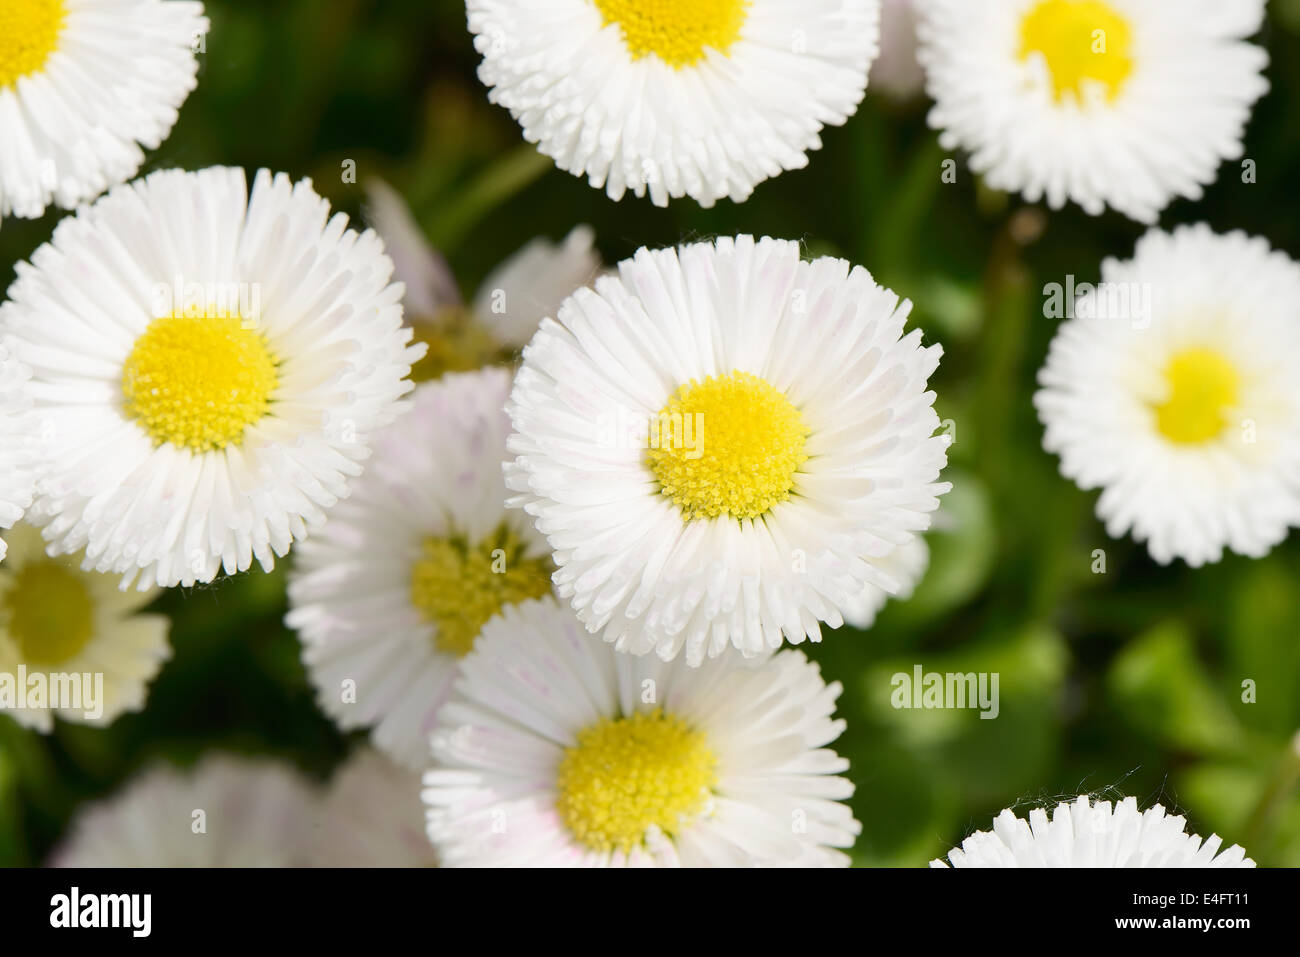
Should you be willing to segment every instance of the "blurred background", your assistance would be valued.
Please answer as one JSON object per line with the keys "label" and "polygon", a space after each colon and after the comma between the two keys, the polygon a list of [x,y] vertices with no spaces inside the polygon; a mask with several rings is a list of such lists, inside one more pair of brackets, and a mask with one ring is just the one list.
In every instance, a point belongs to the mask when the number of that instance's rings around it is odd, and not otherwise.
{"label": "blurred background", "polygon": [[[1095,498],[1059,475],[1056,459],[1044,452],[1030,397],[1057,321],[1043,317],[1045,283],[1095,282],[1104,256],[1128,258],[1144,228],[1113,212],[1094,219],[1073,208],[1054,213],[984,189],[958,157],[954,183],[942,176],[945,156],[925,122],[925,97],[886,97],[875,86],[846,126],[827,130],[808,167],[760,185],[747,203],[704,210],[687,198],[661,210],[633,197],[612,202],[526,145],[508,113],[488,103],[460,2],[446,0],[207,0],[212,25],[198,83],[173,134],[144,169],[238,165],[310,176],[336,207],[359,216],[368,178],[383,177],[407,199],[431,242],[445,254],[467,296],[491,268],[536,235],[560,239],[576,224],[590,223],[608,264],[647,247],[746,232],[804,240],[808,254],[844,256],[916,304],[913,318],[946,353],[935,379],[939,413],[955,436],[940,528],[930,535],[932,566],[911,601],[890,603],[867,633],[844,628],[807,650],[844,689],[838,710],[849,726],[835,748],[849,758],[863,833],[852,853],[862,866],[918,866],[941,854],[1002,809],[1087,793],[1161,803],[1189,817],[1190,829],[1240,843],[1262,865],[1300,865],[1300,758],[1290,744],[1300,727],[1300,534],[1261,561],[1232,556],[1209,568],[1157,567],[1141,545],[1109,539],[1093,515]],[[80,804],[107,794],[156,757],[187,765],[211,749],[278,756],[323,781],[361,738],[341,736],[316,708],[294,637],[284,625],[284,567],[163,595],[155,608],[171,616],[174,655],[152,687],[147,709],[100,731],[60,722],[47,738],[0,717],[0,865],[41,864]],[[1272,0],[1262,43],[1270,50],[1272,91],[1257,106],[1245,141],[1258,181],[1243,184],[1239,165],[1227,163],[1201,203],[1177,202],[1161,218],[1162,227],[1203,220],[1219,231],[1241,228],[1300,258],[1300,0]],[[927,671],[1000,672],[1001,711],[997,720],[979,720],[977,711],[894,710],[890,676],[918,664]],[[58,214],[34,222],[7,220],[0,231],[0,280],[50,236]],[[1254,683],[1254,702],[1242,701],[1246,681]]]}

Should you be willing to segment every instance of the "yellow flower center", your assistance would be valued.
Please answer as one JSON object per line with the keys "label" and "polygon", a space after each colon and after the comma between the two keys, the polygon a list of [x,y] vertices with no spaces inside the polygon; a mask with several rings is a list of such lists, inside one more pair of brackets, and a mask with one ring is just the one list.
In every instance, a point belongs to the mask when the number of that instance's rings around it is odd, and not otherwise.
{"label": "yellow flower center", "polygon": [[1068,93],[1081,98],[1085,81],[1103,85],[1110,99],[1116,99],[1133,69],[1131,28],[1128,21],[1109,4],[1100,0],[1043,0],[1030,10],[1022,22],[1020,56],[1022,60],[1037,52],[1045,58],[1050,71],[1056,100],[1061,101]]}
{"label": "yellow flower center", "polygon": [[55,666],[75,658],[94,635],[94,604],[83,580],[76,570],[53,560],[41,559],[22,565],[13,576],[10,585],[0,600],[4,628],[18,647],[23,664],[45,667]]}
{"label": "yellow flower center", "polygon": [[435,645],[439,651],[457,656],[467,655],[484,624],[504,606],[542,597],[550,591],[550,564],[545,558],[527,558],[524,543],[512,529],[504,525],[493,534],[473,545],[461,538],[430,538],[424,542],[422,558],[414,564],[411,579],[411,600],[425,620],[436,626]]}
{"label": "yellow flower center", "polygon": [[746,18],[749,0],[593,0],[606,24],[617,23],[634,60],[653,54],[674,68],[693,65],[704,57],[706,48],[712,48],[725,55],[738,38]]}
{"label": "yellow flower center", "polygon": [[410,376],[413,382],[420,383],[437,379],[449,372],[473,371],[495,363],[506,357],[503,350],[489,330],[466,309],[459,307],[445,311],[431,320],[411,323],[415,342],[424,342],[428,348],[426,354],[413,365]]}
{"label": "yellow flower center", "polygon": [[1203,443],[1219,437],[1229,423],[1228,414],[1238,401],[1240,378],[1234,366],[1218,352],[1205,348],[1189,348],[1175,355],[1167,365],[1164,373],[1169,396],[1154,408],[1159,431],[1172,442],[1183,444]]}
{"label": "yellow flower center", "polygon": [[567,749],[559,765],[557,777],[557,809],[561,819],[578,842],[596,851],[627,851],[641,844],[647,831],[653,824],[670,838],[704,809],[717,780],[717,761],[702,731],[695,730],[679,717],[656,710],[617,719],[603,719],[577,733],[577,745]]}
{"label": "yellow flower center", "polygon": [[155,319],[136,342],[123,367],[122,386],[127,414],[141,424],[157,445],[168,443],[202,453],[240,444],[246,428],[265,417],[278,384],[277,364],[262,333],[246,327],[238,316],[223,315],[199,316],[178,315]]}
{"label": "yellow flower center", "polygon": [[41,70],[57,46],[66,13],[63,0],[4,0],[0,5],[0,89],[13,85],[18,79]]}
{"label": "yellow flower center", "polygon": [[805,447],[808,430],[800,413],[783,394],[760,377],[744,372],[691,381],[677,390],[651,424],[647,460],[665,495],[673,499],[687,520],[728,514],[737,519],[756,518],[790,496],[799,467],[807,460]]}

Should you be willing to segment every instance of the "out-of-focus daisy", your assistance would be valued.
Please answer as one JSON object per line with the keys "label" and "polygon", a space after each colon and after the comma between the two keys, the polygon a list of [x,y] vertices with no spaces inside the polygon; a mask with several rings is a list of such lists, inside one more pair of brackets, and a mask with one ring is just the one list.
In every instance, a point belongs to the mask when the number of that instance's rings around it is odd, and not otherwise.
{"label": "out-of-focus daisy", "polygon": [[881,22],[880,54],[871,67],[869,78],[871,87],[897,99],[907,99],[919,95],[924,89],[925,73],[917,58],[917,15],[914,0],[883,0]]}
{"label": "out-of-focus daisy", "polygon": [[0,219],[11,214],[26,218],[38,218],[52,201],[69,209],[134,175],[144,162],[143,148],[156,149],[171,131],[183,102],[196,85],[197,62],[195,52],[209,28],[201,3],[176,0],[6,0],[0,7]]}
{"label": "out-of-focus daisy", "polygon": [[390,282],[393,267],[375,233],[357,234],[304,182],[259,172],[250,198],[242,169],[214,168],[195,173],[166,170],[120,188],[58,224],[52,240],[22,265],[0,314],[16,353],[32,367],[35,406],[52,436],[33,513],[56,553],[86,552],[87,565],[148,587],[211,581],[222,567],[229,574],[247,569],[254,558],[266,569],[339,501],[367,458],[369,435],[400,412],[410,366],[423,352],[402,322],[402,287]]}
{"label": "out-of-focus daisy", "polygon": [[[38,461],[39,424],[31,409],[31,398],[29,392],[29,370],[11,357],[4,343],[0,340],[0,529],[12,527],[21,517],[31,502]],[[5,557],[6,544],[0,538],[0,560]]]}
{"label": "out-of-focus daisy", "polygon": [[969,150],[972,167],[994,188],[1020,193],[1031,202],[1045,198],[1054,209],[1071,200],[1096,215],[1107,205],[1139,221],[1152,222],[1173,197],[1199,198],[1223,160],[1241,157],[1243,131],[1253,105],[1269,86],[1262,75],[1268,57],[1262,48],[1243,41],[1261,28],[1265,0],[940,0],[916,0],[922,18],[919,34],[929,93],[937,101],[929,117],[945,148]]}
{"label": "out-of-focus daisy", "polygon": [[10,707],[0,698],[0,714],[9,714],[20,723],[46,733],[52,730],[55,715],[69,722],[105,726],[122,714],[143,709],[149,685],[171,653],[168,641],[169,621],[165,616],[139,613],[156,596],[156,592],[121,592],[114,577],[82,570],[72,557],[47,557],[39,531],[25,523],[3,534],[11,550],[0,570],[0,673],[18,682],[20,673],[26,676],[29,693],[34,680],[45,689],[41,702],[26,698],[27,707]]}
{"label": "out-of-focus daisy", "polygon": [[660,205],[687,194],[706,207],[723,197],[744,201],[756,184],[785,170],[806,166],[808,152],[821,147],[820,132],[824,125],[839,125],[854,113],[865,91],[868,69],[877,51],[880,0],[660,0],[651,4],[626,0],[468,0],[469,26],[483,60],[479,73],[493,101],[509,109],[522,126],[525,137],[566,171],[584,177],[617,201],[629,190]]}
{"label": "out-of-focus daisy", "polygon": [[51,856],[51,867],[283,867],[307,865],[311,843],[326,837],[319,832],[316,789],[291,766],[267,759],[210,755],[188,770],[158,764],[130,780],[118,793],[82,809],[73,820],[69,834]]}
{"label": "out-of-focus daisy", "polygon": [[471,302],[466,303],[444,258],[430,245],[400,195],[382,181],[369,183],[369,221],[383,239],[396,268],[396,278],[404,283],[406,319],[417,340],[426,344],[429,352],[413,366],[411,377],[416,382],[428,381],[450,371],[471,371],[486,365],[511,360],[536,331],[542,317],[553,315],[565,297],[594,278],[601,266],[591,227],[577,226],[559,244],[538,236],[489,273]]}
{"label": "out-of-focus daisy", "polygon": [[1239,232],[1218,236],[1202,224],[1168,233],[1153,230],[1139,242],[1133,261],[1103,263],[1103,283],[1078,298],[1073,317],[1061,325],[1040,375],[1035,404],[1046,429],[1044,447],[1061,456],[1061,471],[1084,489],[1102,488],[1096,511],[1113,538],[1131,532],[1161,564],[1179,556],[1192,566],[1220,560],[1225,546],[1240,554],[1261,557],[1300,522],[1300,356],[1300,325],[1293,305],[1300,300],[1300,264]]}
{"label": "out-of-focus daisy", "polygon": [[424,808],[420,798],[421,782],[419,773],[401,767],[379,752],[363,748],[335,773],[322,801],[321,825],[311,851],[312,865],[327,867],[429,867],[437,865],[435,855],[426,833]]}
{"label": "out-of-focus daisy", "polygon": [[935,433],[940,424],[925,384],[940,360],[939,346],[922,347],[920,330],[902,333],[911,306],[877,285],[866,270],[832,258],[802,261],[795,242],[743,237],[661,251],[641,250],[612,276],[574,294],[528,346],[508,409],[514,424],[506,482],[554,549],[557,587],[589,629],[627,652],[673,658],[684,650],[691,665],[735,645],[748,655],[820,635],[820,621],[837,628],[869,584],[893,593],[904,587],[883,562],[927,526],[947,483],[936,483],[950,439]]}
{"label": "out-of-focus daisy", "polygon": [[[1160,804],[1139,812],[1135,798],[1129,797],[1114,805],[1081,795],[1072,803],[1060,803],[1050,817],[1042,807],[1031,811],[1027,822],[1006,808],[994,819],[992,831],[975,831],[946,856],[952,867],[1014,868],[1019,867],[1142,867],[1147,868],[1252,867],[1256,865],[1237,844],[1219,853],[1223,841],[1215,834],[1205,840],[1186,833],[1186,820],[1180,816],[1169,816]],[[944,860],[933,860],[931,868],[948,868]]]}
{"label": "out-of-focus daisy", "polygon": [[855,600],[850,600],[842,612],[845,623],[862,630],[872,626],[878,614],[890,598],[904,600],[909,599],[929,565],[929,549],[923,537],[918,535],[906,544],[898,548],[878,564],[897,584],[897,591],[892,595],[875,584],[867,584]]}
{"label": "out-of-focus daisy", "polygon": [[503,409],[511,385],[508,370],[494,368],[468,374],[453,374],[417,389],[411,411],[374,438],[375,453],[349,499],[336,506],[326,527],[298,547],[289,587],[291,610],[286,621],[301,633],[304,659],[323,709],[345,728],[374,727],[374,742],[404,763],[417,768],[427,760],[427,737],[464,655],[470,650],[484,623],[504,605],[550,593],[551,566],[545,543],[521,512],[507,512],[501,469],[509,423]]}
{"label": "out-of-focus daisy", "polygon": [[848,763],[825,747],[842,733],[844,723],[831,717],[841,686],[827,683],[800,652],[788,651],[757,661],[733,653],[697,668],[623,655],[587,636],[568,610],[547,599],[509,608],[487,625],[474,651],[464,660],[455,695],[444,709],[433,742],[435,766],[424,778],[430,837],[446,866],[746,866],[834,866],[848,863],[840,848],[850,846],[860,829],[843,800],[852,795],[852,783],[839,776]]}

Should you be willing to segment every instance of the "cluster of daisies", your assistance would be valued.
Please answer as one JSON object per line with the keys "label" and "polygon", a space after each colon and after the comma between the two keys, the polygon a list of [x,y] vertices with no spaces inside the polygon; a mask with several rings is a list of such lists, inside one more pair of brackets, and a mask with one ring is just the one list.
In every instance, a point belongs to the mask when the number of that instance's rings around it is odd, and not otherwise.
{"label": "cluster of daisies", "polygon": [[[841,689],[794,647],[846,623],[867,626],[888,595],[906,596],[928,563],[923,535],[939,506],[948,447],[927,385],[942,352],[906,326],[911,305],[838,258],[803,259],[797,242],[742,236],[637,254],[605,271],[588,228],[527,245],[466,298],[393,189],[371,185],[368,230],[357,231],[304,181],[228,168],[159,171],[129,183],[193,87],[206,24],[200,4],[170,0],[9,0],[0,18],[0,215],[38,216],[52,203],[76,209],[17,272],[0,310],[0,521],[8,554],[0,568],[0,667],[105,674],[104,722],[144,706],[148,685],[170,654],[167,621],[143,611],[160,589],[207,583],[293,553],[289,618],[323,711],[374,742],[324,790],[279,767],[213,756],[189,772],[156,768],[80,818],[55,860],[70,864],[843,865],[857,834],[833,708]],[[1131,531],[1161,561],[1262,554],[1300,521],[1297,295],[1300,266],[1256,240],[1194,228],[1150,234],[1061,325],[1035,399],[1066,475],[1103,493],[1098,509],[1114,535]],[[543,152],[610,195],[743,201],[762,180],[806,164],[824,126],[845,123],[863,97],[882,37],[880,0],[467,0],[484,82]],[[919,0],[887,4],[885,81],[902,95],[922,81],[936,102],[931,119],[992,186],[1098,213],[1105,205],[1149,223],[1174,196],[1195,198],[1240,147],[1265,55],[1245,40],[1259,27],[1263,0],[1171,12],[1154,0]],[[1241,850],[1186,834],[1182,818],[1084,798],[1022,821],[1008,811],[948,855],[952,865],[1250,865]],[[1102,299],[1106,284],[1153,290],[1149,309],[1117,316]],[[22,711],[16,720],[48,731],[49,711]]]}

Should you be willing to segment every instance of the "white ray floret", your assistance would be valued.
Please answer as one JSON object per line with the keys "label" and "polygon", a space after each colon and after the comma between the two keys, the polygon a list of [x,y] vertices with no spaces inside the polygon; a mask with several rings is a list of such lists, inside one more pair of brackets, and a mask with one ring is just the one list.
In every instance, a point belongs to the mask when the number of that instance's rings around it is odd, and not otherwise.
{"label": "white ray floret", "polygon": [[880,0],[517,0],[468,0],[468,18],[482,62],[479,73],[493,101],[509,109],[522,126],[525,138],[567,171],[585,178],[617,201],[629,190],[665,206],[670,198],[690,196],[707,207],[725,196],[742,202],[760,181],[807,164],[809,151],[820,148],[822,127],[843,124],[855,111],[866,89],[868,69],[877,52]]}
{"label": "white ray floret", "polygon": [[1044,447],[1061,457],[1061,471],[1084,489],[1102,489],[1096,509],[1112,538],[1131,533],[1162,565],[1180,557],[1193,567],[1220,560],[1225,548],[1254,558],[1264,555],[1300,523],[1300,380],[1300,321],[1292,304],[1300,300],[1300,265],[1262,240],[1236,232],[1220,236],[1200,225],[1147,233],[1131,261],[1104,261],[1101,285],[1083,292],[1053,341],[1034,401],[1045,430]]}
{"label": "white ray floret", "polygon": [[357,234],[304,182],[260,171],[249,194],[242,169],[214,168],[194,173],[167,170],[121,187],[59,224],[52,239],[21,264],[0,315],[17,357],[33,369],[31,392],[45,432],[45,469],[32,514],[55,553],[85,552],[87,567],[119,574],[143,588],[211,581],[222,568],[229,574],[248,569],[254,559],[267,569],[344,497],[368,454],[369,435],[401,412],[411,364],[423,353],[402,323],[401,285],[389,283],[393,266],[374,232]]}
{"label": "white ray floret", "polygon": [[[1135,799],[1129,796],[1114,805],[1082,795],[1071,803],[1060,803],[1051,814],[1039,807],[1031,811],[1027,820],[1017,817],[1011,808],[1003,810],[994,820],[992,831],[976,831],[946,855],[952,867],[1013,868],[1077,868],[1138,867],[1145,868],[1252,867],[1256,865],[1237,844],[1222,850],[1222,840],[1215,834],[1204,840],[1186,832],[1186,819],[1171,815],[1159,804],[1140,812]],[[948,868],[944,860],[933,860],[931,868]]]}
{"label": "white ray floret", "polygon": [[514,427],[505,477],[515,506],[527,510],[554,550],[556,587],[588,628],[627,652],[672,658],[683,652],[693,665],[734,645],[748,655],[820,636],[820,622],[837,628],[869,584],[894,594],[907,586],[889,569],[889,556],[926,528],[947,484],[937,481],[948,448],[926,382],[940,360],[938,346],[922,347],[920,330],[903,333],[910,305],[876,284],[867,271],[832,258],[802,261],[797,243],[744,237],[660,251],[642,250],[619,266],[619,273],[573,295],[528,345],[508,408]]}
{"label": "white ray floret", "polygon": [[1174,197],[1200,198],[1204,188],[1215,180],[1221,162],[1241,158],[1244,130],[1253,105],[1269,87],[1262,73],[1268,58],[1263,49],[1245,41],[1261,28],[1265,0],[933,0],[915,0],[922,19],[919,29],[920,56],[935,105],[929,117],[945,148],[969,151],[971,166],[990,186],[1059,208],[1070,201],[1097,215],[1107,206],[1150,224]]}
{"label": "white ray floret", "polygon": [[286,621],[302,635],[304,661],[323,709],[344,728],[373,728],[374,743],[411,768],[424,766],[429,733],[450,689],[462,656],[470,650],[483,624],[505,604],[550,593],[551,566],[545,543],[522,513],[506,510],[501,466],[510,424],[503,410],[511,384],[508,371],[497,368],[466,374],[451,374],[416,389],[410,411],[374,437],[374,454],[351,496],[334,509],[325,527],[297,548],[289,588],[291,609]]}
{"label": "white ray floret", "polygon": [[143,710],[149,686],[171,654],[168,619],[162,615],[141,613],[159,591],[121,592],[114,577],[82,570],[74,557],[48,557],[39,530],[22,523],[2,534],[11,551],[0,571],[0,714],[7,714],[23,725],[47,734],[54,729],[54,718],[104,728],[124,713]]}
{"label": "white ray floret", "polygon": [[584,634],[572,614],[551,598],[510,607],[489,623],[474,651],[465,660],[455,694],[443,711],[433,741],[434,767],[424,777],[429,833],[444,866],[835,866],[849,863],[845,853],[860,829],[844,802],[852,793],[846,762],[827,747],[844,729],[831,715],[841,686],[824,682],[817,667],[796,650],[752,660],[733,653],[697,668],[623,655]]}
{"label": "white ray floret", "polygon": [[129,780],[120,791],[80,810],[49,862],[50,866],[75,868],[282,867],[307,866],[312,842],[329,838],[319,830],[317,789],[291,766],[266,759],[212,753],[187,771],[159,763]]}
{"label": "white ray floret", "polygon": [[184,101],[196,85],[197,51],[204,43],[209,24],[202,3],[179,0],[6,0],[0,7],[0,217],[38,218],[51,203],[70,209],[136,174],[145,159],[144,150],[157,148],[169,135]]}

